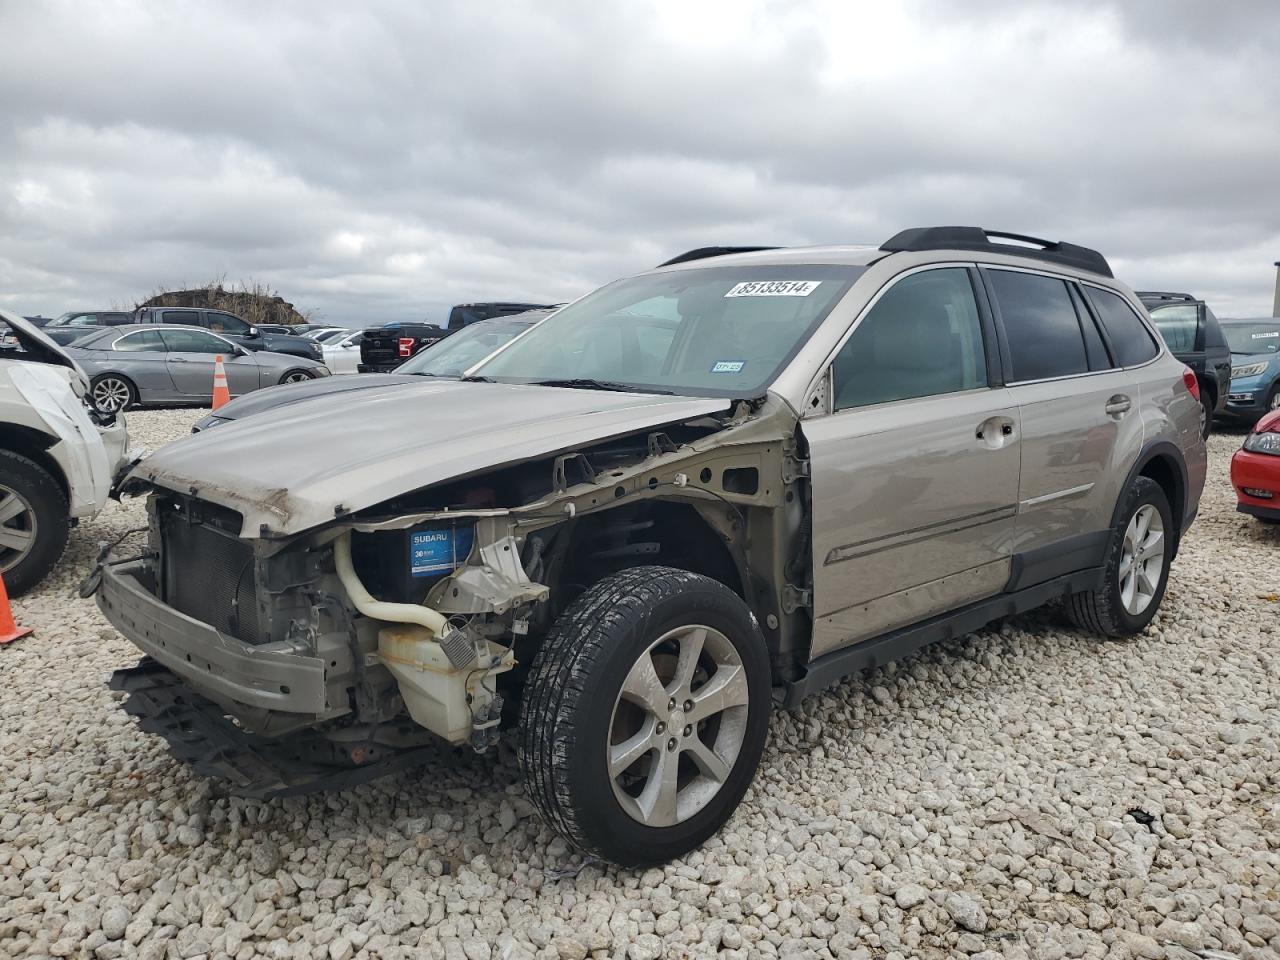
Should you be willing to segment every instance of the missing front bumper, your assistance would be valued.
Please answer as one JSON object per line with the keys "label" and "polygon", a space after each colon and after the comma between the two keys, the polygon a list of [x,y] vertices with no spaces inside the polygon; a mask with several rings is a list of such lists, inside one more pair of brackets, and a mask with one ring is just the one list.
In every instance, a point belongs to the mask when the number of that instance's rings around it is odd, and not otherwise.
{"label": "missing front bumper", "polygon": [[[144,658],[136,667],[114,671],[108,687],[126,693],[123,709],[137,720],[141,730],[164,738],[171,754],[200,775],[224,781],[233,794],[258,799],[345,789],[440,755],[440,750],[434,743],[413,743],[414,731],[370,730],[366,736],[341,738],[307,730],[281,738],[258,737],[244,731],[227,718],[223,708],[193,692],[185,681],[151,658]],[[387,741],[400,732],[403,745],[391,745]]]}

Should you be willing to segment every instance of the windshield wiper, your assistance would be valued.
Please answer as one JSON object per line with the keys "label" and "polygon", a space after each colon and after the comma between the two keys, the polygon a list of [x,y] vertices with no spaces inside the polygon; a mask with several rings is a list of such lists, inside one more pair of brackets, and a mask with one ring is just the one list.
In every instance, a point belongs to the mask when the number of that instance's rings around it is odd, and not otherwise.
{"label": "windshield wiper", "polygon": [[459,379],[463,382],[470,382],[491,383],[496,382],[491,378],[486,376],[476,375],[471,376],[464,376]]}
{"label": "windshield wiper", "polygon": [[671,395],[671,391],[660,390],[647,388],[642,389],[630,384],[612,381],[589,378],[567,378],[565,379],[551,379],[531,381],[531,385],[620,392]]}

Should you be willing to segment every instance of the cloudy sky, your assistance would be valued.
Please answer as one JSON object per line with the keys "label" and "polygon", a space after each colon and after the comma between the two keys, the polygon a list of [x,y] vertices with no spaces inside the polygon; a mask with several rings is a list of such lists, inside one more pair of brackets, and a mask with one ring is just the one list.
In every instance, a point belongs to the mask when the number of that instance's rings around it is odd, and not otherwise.
{"label": "cloudy sky", "polygon": [[1207,297],[1221,315],[1269,314],[1280,243],[1280,9],[1274,2],[940,2],[583,2],[221,3],[0,1],[0,304],[26,314],[132,303],[160,286],[196,285],[214,276],[267,282],[301,308],[338,322],[441,317],[447,303],[484,299],[562,300],[701,244],[879,242],[904,226],[975,223],[1098,246],[1134,287],[1189,289]]}

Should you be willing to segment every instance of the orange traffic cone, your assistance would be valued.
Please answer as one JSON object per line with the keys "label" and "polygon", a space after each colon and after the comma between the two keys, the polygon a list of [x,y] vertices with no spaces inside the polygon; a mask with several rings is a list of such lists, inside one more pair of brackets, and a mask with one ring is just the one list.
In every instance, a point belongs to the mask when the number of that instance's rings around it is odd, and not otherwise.
{"label": "orange traffic cone", "polygon": [[217,355],[215,360],[212,401],[212,409],[216,410],[230,401],[229,389],[222,355]]}
{"label": "orange traffic cone", "polygon": [[31,628],[21,628],[16,625],[2,578],[0,576],[0,644],[9,643],[33,632]]}

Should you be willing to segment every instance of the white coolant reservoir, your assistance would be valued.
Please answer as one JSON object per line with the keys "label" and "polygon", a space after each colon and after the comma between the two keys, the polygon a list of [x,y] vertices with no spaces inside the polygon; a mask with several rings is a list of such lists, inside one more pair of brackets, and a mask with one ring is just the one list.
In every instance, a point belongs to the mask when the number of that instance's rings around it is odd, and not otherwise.
{"label": "white coolant reservoir", "polygon": [[470,741],[474,727],[491,725],[482,721],[489,717],[496,692],[496,676],[514,667],[514,653],[498,644],[488,644],[488,654],[461,668],[454,667],[440,643],[428,629],[413,623],[382,627],[378,634],[378,658],[396,678],[400,693],[413,721],[454,744]]}

